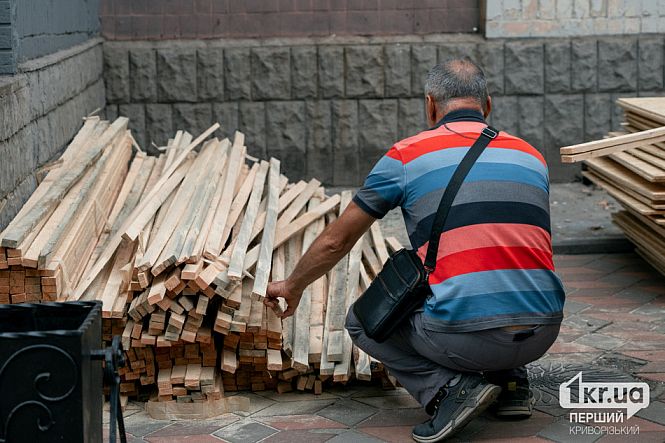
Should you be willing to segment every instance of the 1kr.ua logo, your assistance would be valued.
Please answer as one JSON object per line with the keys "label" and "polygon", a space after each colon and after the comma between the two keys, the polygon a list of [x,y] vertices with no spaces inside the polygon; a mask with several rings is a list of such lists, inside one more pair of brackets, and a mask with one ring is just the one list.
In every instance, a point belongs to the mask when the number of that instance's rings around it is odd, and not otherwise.
{"label": "1kr.ua logo", "polygon": [[561,407],[577,409],[625,409],[627,418],[630,418],[641,409],[648,407],[650,399],[650,389],[647,383],[641,382],[617,382],[613,383],[589,382],[582,382],[582,371],[568,381],[559,386],[559,402]]}

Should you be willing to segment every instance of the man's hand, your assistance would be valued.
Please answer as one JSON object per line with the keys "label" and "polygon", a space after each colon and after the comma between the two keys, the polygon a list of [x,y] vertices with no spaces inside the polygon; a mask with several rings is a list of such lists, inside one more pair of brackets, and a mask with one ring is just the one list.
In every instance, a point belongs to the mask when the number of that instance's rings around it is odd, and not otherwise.
{"label": "man's hand", "polygon": [[287,309],[279,316],[282,318],[286,318],[293,315],[300,302],[304,290],[294,289],[289,283],[287,279],[283,281],[270,282],[267,288],[266,296],[263,301],[266,306],[277,312],[279,311],[279,307],[278,298],[284,298],[287,303]]}

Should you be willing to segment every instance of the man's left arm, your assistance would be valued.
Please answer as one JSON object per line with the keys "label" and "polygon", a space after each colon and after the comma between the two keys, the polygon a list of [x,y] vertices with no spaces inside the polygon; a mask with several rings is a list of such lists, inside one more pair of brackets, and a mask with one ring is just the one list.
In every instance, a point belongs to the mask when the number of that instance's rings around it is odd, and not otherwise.
{"label": "man's left arm", "polygon": [[371,216],[352,201],[338,219],[327,226],[302,257],[289,277],[283,281],[271,282],[268,287],[264,304],[269,307],[275,309],[278,303],[278,297],[284,298],[289,306],[282,315],[283,318],[293,315],[299,303],[305,288],[326,273],[345,255],[350,251],[353,246],[370,227],[376,219]]}

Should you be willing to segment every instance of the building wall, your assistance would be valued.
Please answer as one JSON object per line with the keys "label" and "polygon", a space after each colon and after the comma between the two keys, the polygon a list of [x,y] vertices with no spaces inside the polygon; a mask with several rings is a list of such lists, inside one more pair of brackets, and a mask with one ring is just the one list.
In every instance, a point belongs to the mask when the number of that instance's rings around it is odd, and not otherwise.
{"label": "building wall", "polygon": [[558,37],[564,37],[598,35],[629,35],[659,33],[665,32],[665,2],[657,0],[484,0],[483,12],[486,19],[484,25],[486,38]]}
{"label": "building wall", "polygon": [[470,33],[478,31],[480,14],[478,0],[258,0],[102,0],[101,18],[103,37],[114,40],[148,39],[152,40],[167,39],[275,37],[282,36],[377,35],[427,34],[438,33]]}
{"label": "building wall", "polygon": [[10,0],[15,2],[16,15],[15,24],[19,46],[17,60],[21,62],[45,55],[83,43],[99,33],[100,26],[99,15],[99,6],[100,0]]}
{"label": "building wall", "polygon": [[600,137],[612,128],[618,129],[621,117],[613,102],[619,96],[658,95],[664,91],[663,67],[664,37],[592,37],[569,39],[496,39],[489,42],[478,36],[441,36],[432,37],[306,39],[187,41],[160,42],[105,42],[105,76],[109,116],[128,115],[140,146],[161,145],[180,128],[199,133],[216,120],[223,125],[222,135],[230,136],[237,127],[246,133],[249,152],[259,157],[280,156],[285,172],[292,178],[317,177],[329,185],[358,185],[380,155],[397,140],[424,129],[423,84],[425,74],[437,61],[465,54],[478,61],[486,70],[495,107],[490,121],[498,128],[522,136],[545,154],[553,181],[570,181],[578,170],[575,166],[559,164],[558,147]]}
{"label": "building wall", "polygon": [[103,55],[101,39],[93,39],[83,44],[17,65],[21,74],[0,77],[0,231],[7,225],[37,187],[36,170],[56,157],[82,126],[82,117],[105,104],[105,91],[102,78]]}

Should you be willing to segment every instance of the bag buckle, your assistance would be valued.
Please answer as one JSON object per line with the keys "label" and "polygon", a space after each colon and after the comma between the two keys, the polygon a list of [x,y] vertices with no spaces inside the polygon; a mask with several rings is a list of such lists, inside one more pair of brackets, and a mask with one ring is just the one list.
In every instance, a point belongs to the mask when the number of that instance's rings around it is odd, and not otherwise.
{"label": "bag buckle", "polygon": [[489,127],[491,126],[485,126],[487,127],[483,128],[482,133],[484,135],[491,139],[493,139],[497,137],[498,135],[498,131],[493,128]]}
{"label": "bag buckle", "polygon": [[430,274],[434,272],[435,269],[432,267],[424,265],[426,281],[430,280],[429,279]]}

